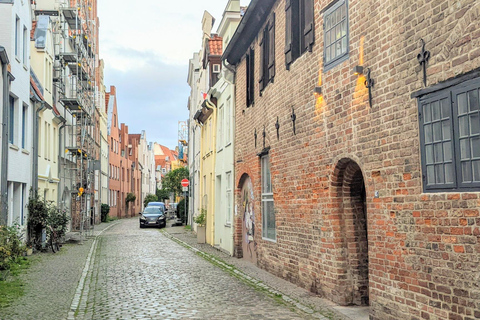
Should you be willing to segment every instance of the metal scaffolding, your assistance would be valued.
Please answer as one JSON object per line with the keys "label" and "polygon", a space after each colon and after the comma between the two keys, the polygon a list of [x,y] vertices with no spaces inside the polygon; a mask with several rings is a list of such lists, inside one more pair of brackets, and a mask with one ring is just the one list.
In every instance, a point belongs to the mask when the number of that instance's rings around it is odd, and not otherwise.
{"label": "metal scaffolding", "polygon": [[48,10],[35,10],[36,15],[47,14],[52,17],[55,52],[54,74],[53,79],[55,87],[54,100],[65,120],[60,145],[64,152],[60,158],[61,166],[61,179],[63,183],[63,192],[59,207],[70,212],[72,231],[79,231],[83,237],[92,233],[96,217],[95,202],[95,170],[99,169],[100,142],[99,121],[99,116],[96,104],[100,102],[96,97],[96,66],[98,62],[98,52],[97,47],[98,32],[96,12],[91,8],[96,8],[96,0],[55,0],[55,7]]}

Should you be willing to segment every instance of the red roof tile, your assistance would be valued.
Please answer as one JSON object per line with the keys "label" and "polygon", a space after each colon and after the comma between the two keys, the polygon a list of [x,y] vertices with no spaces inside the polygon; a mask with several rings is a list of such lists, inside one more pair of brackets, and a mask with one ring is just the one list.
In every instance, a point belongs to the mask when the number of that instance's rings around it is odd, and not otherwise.
{"label": "red roof tile", "polygon": [[209,40],[209,49],[210,55],[217,55],[221,56],[222,54],[222,45],[223,41],[222,37],[219,36],[215,34]]}
{"label": "red roof tile", "polygon": [[34,36],[37,24],[37,21],[32,21],[32,26],[30,36],[30,40],[32,41],[34,40]]}
{"label": "red roof tile", "polygon": [[32,77],[30,75],[30,83],[32,88],[33,88],[35,92],[41,100],[44,100],[44,97],[43,96]]}

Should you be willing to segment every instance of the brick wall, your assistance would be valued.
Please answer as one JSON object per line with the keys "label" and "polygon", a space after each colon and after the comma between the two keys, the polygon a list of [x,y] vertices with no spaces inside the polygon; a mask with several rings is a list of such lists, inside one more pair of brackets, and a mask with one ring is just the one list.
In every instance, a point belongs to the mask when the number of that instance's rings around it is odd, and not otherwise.
{"label": "brick wall", "polygon": [[[323,70],[323,16],[321,12],[331,1],[315,1],[315,42],[312,52],[307,52],[297,59],[288,72],[284,66],[285,26],[285,1],[278,1],[273,9],[276,14],[276,77],[259,97],[258,83],[259,52],[258,37],[255,41],[255,106],[246,108],[246,73],[245,56],[237,66],[236,125],[235,153],[237,196],[237,205],[243,176],[248,173],[254,186],[256,215],[255,239],[257,246],[258,265],[275,274],[341,304],[371,304],[371,319],[387,320],[408,319],[480,319],[480,240],[479,196],[477,192],[423,193],[417,100],[410,95],[423,88],[423,73],[416,56],[421,50],[420,39],[424,39],[431,54],[427,69],[428,87],[480,67],[480,3],[476,1],[395,1],[391,0],[349,1],[349,59],[327,71]],[[262,240],[260,161],[257,155],[263,148],[262,130],[266,131],[265,146],[269,146],[276,218],[277,242]],[[357,65],[369,67],[375,82],[372,108],[368,102],[368,92],[364,85],[365,77],[353,75],[352,68]],[[242,234],[238,232],[243,215],[237,214],[236,254],[241,255]],[[323,95],[317,98],[313,95],[315,85],[321,85]],[[296,135],[291,120],[292,106],[296,115]],[[275,126],[277,116],[280,126],[278,139]],[[255,129],[257,133],[257,147],[254,136]]]}

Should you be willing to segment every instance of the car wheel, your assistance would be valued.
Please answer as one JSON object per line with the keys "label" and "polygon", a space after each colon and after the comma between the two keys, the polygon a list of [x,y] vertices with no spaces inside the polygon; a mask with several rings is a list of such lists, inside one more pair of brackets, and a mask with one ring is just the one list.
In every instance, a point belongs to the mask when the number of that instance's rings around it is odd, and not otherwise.
{"label": "car wheel", "polygon": [[139,224],[140,228],[144,228],[144,227],[141,223],[140,226]]}

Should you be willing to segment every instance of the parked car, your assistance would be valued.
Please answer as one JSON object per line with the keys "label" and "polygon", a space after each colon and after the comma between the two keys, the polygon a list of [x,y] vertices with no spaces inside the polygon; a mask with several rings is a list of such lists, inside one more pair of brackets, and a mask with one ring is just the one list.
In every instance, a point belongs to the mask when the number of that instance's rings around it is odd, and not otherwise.
{"label": "parked car", "polygon": [[166,207],[164,202],[149,202],[147,205],[147,207],[162,207],[164,212],[166,212]]}
{"label": "parked car", "polygon": [[168,206],[170,207],[169,210],[169,211],[177,213],[176,212],[178,203],[172,203]]}
{"label": "parked car", "polygon": [[165,211],[162,207],[158,206],[152,206],[145,208],[143,212],[141,214],[140,212],[139,224],[140,228],[149,227],[147,226],[160,227],[166,227],[166,218]]}

